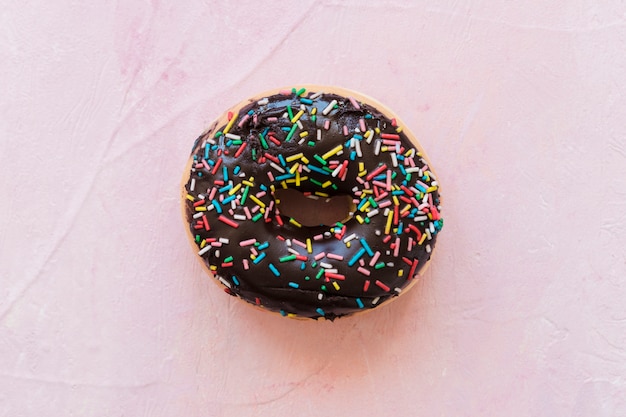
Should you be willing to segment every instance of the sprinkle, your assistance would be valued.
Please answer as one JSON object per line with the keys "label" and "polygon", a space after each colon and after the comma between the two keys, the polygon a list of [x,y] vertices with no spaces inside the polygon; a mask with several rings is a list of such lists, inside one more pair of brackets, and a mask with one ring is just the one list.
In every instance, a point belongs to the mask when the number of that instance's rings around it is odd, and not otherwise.
{"label": "sprinkle", "polygon": [[360,298],[356,298],[355,300],[359,308],[362,309],[364,308],[364,305]]}
{"label": "sprinkle", "polygon": [[357,270],[359,272],[363,274],[363,275],[370,276],[370,274],[371,272],[367,269],[363,267],[358,267]]}
{"label": "sprinkle", "polygon": [[318,308],[317,307],[316,312],[322,316],[325,316],[325,313],[323,309],[322,308]]}
{"label": "sprinkle", "polygon": [[255,258],[253,261],[254,264],[258,264],[265,258],[267,254],[266,252],[262,252],[256,257]]}
{"label": "sprinkle", "polygon": [[269,263],[268,266],[272,273],[277,277],[281,276],[280,275],[280,273],[276,267],[271,263]]}
{"label": "sprinkle", "polygon": [[238,113],[234,113],[236,114],[233,114],[228,123],[226,127],[224,128],[223,133],[224,135],[228,133],[229,132],[238,116]]}
{"label": "sprinkle", "polygon": [[385,284],[379,280],[376,280],[375,283],[377,286],[387,292],[391,291],[390,290],[390,287],[389,287]]}
{"label": "sprinkle", "polygon": [[228,225],[234,228],[238,228],[239,226],[239,224],[238,223],[234,221],[229,219],[223,215],[220,215],[217,219]]}
{"label": "sprinkle", "polygon": [[361,257],[366,253],[366,250],[363,248],[361,248],[350,260],[348,263],[348,266],[353,266],[358,260]]}
{"label": "sprinkle", "polygon": [[298,284],[294,282],[290,282],[287,284],[291,287],[296,289],[299,288],[299,284]]}
{"label": "sprinkle", "polygon": [[326,116],[333,108],[337,103],[337,100],[334,99],[323,109],[322,114]]}

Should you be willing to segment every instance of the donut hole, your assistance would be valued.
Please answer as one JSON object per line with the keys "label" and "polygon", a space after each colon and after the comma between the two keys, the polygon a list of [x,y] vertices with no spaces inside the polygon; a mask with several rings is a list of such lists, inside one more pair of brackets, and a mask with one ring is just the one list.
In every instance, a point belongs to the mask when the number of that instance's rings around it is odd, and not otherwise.
{"label": "donut hole", "polygon": [[323,225],[328,226],[332,226],[339,222],[344,223],[351,219],[355,211],[356,207],[351,196],[346,194],[337,195],[326,197],[316,195],[310,192],[302,192],[296,189],[287,188],[285,189],[277,189],[274,193],[274,198],[281,215],[292,218],[300,224],[307,227],[311,227]]}

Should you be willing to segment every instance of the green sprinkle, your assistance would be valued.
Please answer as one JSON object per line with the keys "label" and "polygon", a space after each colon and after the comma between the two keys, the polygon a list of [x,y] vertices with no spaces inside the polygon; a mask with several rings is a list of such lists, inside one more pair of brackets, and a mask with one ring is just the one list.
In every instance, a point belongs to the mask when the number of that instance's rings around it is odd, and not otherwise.
{"label": "green sprinkle", "polygon": [[225,263],[233,261],[234,258],[232,257],[234,256],[230,256],[226,258],[222,261]]}
{"label": "green sprinkle", "polygon": [[293,125],[285,140],[286,142],[290,141],[293,136],[294,135],[296,130],[298,126],[297,124],[293,124]]}
{"label": "green sprinkle", "polygon": [[291,106],[287,106],[287,110],[289,117],[290,120],[293,119],[294,115],[293,114],[293,110],[292,112]]}
{"label": "green sprinkle", "polygon": [[312,115],[311,117],[311,121],[314,122],[315,122],[317,117],[316,115]]}
{"label": "green sprinkle", "polygon": [[320,279],[324,274],[325,270],[324,268],[321,268],[318,272],[316,276],[316,279]]}
{"label": "green sprinkle", "polygon": [[308,144],[307,145],[311,147],[315,146],[315,142],[314,141],[310,141],[306,143]]}
{"label": "green sprinkle", "polygon": [[242,196],[240,204],[243,206],[247,198],[249,191],[250,187],[248,186],[246,186],[242,194]]}
{"label": "green sprinkle", "polygon": [[199,243],[201,239],[200,240],[200,235],[195,235],[195,239],[197,243]]}
{"label": "green sprinkle", "polygon": [[215,138],[218,138],[223,135],[222,131],[218,131],[215,135]]}
{"label": "green sprinkle", "polygon": [[305,276],[304,279],[305,281],[309,281],[310,279],[310,277],[309,276]]}
{"label": "green sprinkle", "polygon": [[261,217],[262,219],[263,214],[261,213],[257,213],[256,215],[252,217],[252,221],[255,222],[257,222]]}
{"label": "green sprinkle", "polygon": [[309,178],[309,181],[314,184],[320,187],[322,186],[322,183],[321,182],[316,180],[312,178]]}
{"label": "green sprinkle", "polygon": [[327,165],[327,161],[322,158],[322,157],[315,153],[314,158],[323,165]]}
{"label": "green sprinkle", "polygon": [[281,262],[282,263],[296,260],[296,255],[288,255],[290,256],[286,256],[279,258],[279,262]]}
{"label": "green sprinkle", "polygon": [[262,146],[265,149],[269,149],[269,147],[264,136],[260,133],[259,135]]}
{"label": "green sprinkle", "polygon": [[323,285],[320,287],[322,291],[327,291],[327,287],[324,285]]}
{"label": "green sprinkle", "polygon": [[302,88],[295,93],[297,95],[295,96],[299,96],[302,95],[305,91],[306,93],[306,89],[304,88]]}
{"label": "green sprinkle", "polygon": [[381,269],[385,267],[385,263],[384,262],[380,262],[376,264],[375,267],[376,270]]}

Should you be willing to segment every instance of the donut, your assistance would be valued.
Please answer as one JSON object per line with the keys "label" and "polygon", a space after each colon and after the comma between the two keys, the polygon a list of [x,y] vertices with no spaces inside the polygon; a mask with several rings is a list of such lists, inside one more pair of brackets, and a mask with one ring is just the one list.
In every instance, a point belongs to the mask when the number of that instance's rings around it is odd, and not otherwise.
{"label": "donut", "polygon": [[443,223],[438,181],[428,160],[415,138],[392,112],[376,101],[359,93],[335,87],[306,86],[269,91],[246,100],[227,111],[196,139],[183,177],[182,192],[183,217],[194,249],[205,267],[229,294],[261,308],[289,317],[332,320],[375,308],[405,292],[424,271],[430,259]]}

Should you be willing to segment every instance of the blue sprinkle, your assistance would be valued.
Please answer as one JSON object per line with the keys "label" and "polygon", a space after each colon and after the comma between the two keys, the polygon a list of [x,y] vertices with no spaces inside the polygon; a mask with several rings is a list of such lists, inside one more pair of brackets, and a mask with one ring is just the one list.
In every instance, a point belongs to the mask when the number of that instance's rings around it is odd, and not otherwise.
{"label": "blue sprinkle", "polygon": [[306,266],[306,263],[304,262],[302,262],[300,268],[301,270],[305,270]]}
{"label": "blue sprinkle", "polygon": [[364,308],[364,305],[360,298],[356,298],[356,300],[355,300],[359,308]]}
{"label": "blue sprinkle", "polygon": [[239,281],[236,276],[233,275],[232,278],[233,283],[238,286],[239,285],[240,285]]}
{"label": "blue sprinkle", "polygon": [[250,116],[252,116],[254,114],[254,110],[250,110],[247,114]]}
{"label": "blue sprinkle", "polygon": [[280,275],[280,273],[276,267],[271,263],[269,263],[268,266],[269,268],[275,276],[279,277]]}
{"label": "blue sprinkle", "polygon": [[299,288],[299,284],[298,284],[294,282],[290,282],[287,284],[291,287],[296,289]]}
{"label": "blue sprinkle", "polygon": [[[397,160],[402,161],[405,159],[404,155],[398,154],[396,154],[396,156]],[[402,165],[399,166],[402,167]]]}
{"label": "blue sprinkle", "polygon": [[197,172],[198,177],[202,177],[202,172]]}
{"label": "blue sprinkle", "polygon": [[263,132],[262,135],[265,137],[270,128],[268,127],[266,127]]}
{"label": "blue sprinkle", "polygon": [[357,263],[358,260],[365,254],[366,250],[365,248],[361,248],[350,260],[348,263],[348,267],[349,265],[350,267]]}
{"label": "blue sprinkle", "polygon": [[269,242],[265,241],[267,242],[265,242],[261,244],[256,248],[259,250],[263,250],[269,247]]}
{"label": "blue sprinkle", "polygon": [[387,176],[386,174],[381,174],[379,175],[375,177],[374,176],[374,180],[375,180],[379,181],[386,180]]}
{"label": "blue sprinkle", "polygon": [[267,255],[265,252],[261,252],[253,261],[253,263],[256,264],[260,263]]}
{"label": "blue sprinkle", "polygon": [[281,308],[280,313],[283,317],[287,315],[287,313],[283,310]]}
{"label": "blue sprinkle", "polygon": [[393,190],[392,193],[392,195],[402,195],[406,193],[402,190]]}
{"label": "blue sprinkle", "polygon": [[399,165],[400,170],[403,175],[406,176],[407,174],[407,173],[403,165]]}
{"label": "blue sprinkle", "polygon": [[306,166],[311,170],[325,175],[329,175],[329,172],[326,171],[316,166],[309,164]]}
{"label": "blue sprinkle", "polygon": [[325,313],[323,309],[319,308],[318,309],[317,307],[316,312],[322,316],[325,316]]}
{"label": "blue sprinkle", "polygon": [[314,102],[310,99],[302,98],[301,97],[300,102],[304,104],[309,104],[309,105],[313,103]]}
{"label": "blue sprinkle", "polygon": [[289,132],[291,129],[290,127],[284,127],[280,128],[284,131],[285,131]]}
{"label": "blue sprinkle", "polygon": [[285,174],[275,177],[275,180],[278,182],[288,179],[296,177],[295,176],[295,174]]}
{"label": "blue sprinkle", "polygon": [[229,147],[232,145],[232,140],[230,139],[226,142],[226,146]]}
{"label": "blue sprinkle", "polygon": [[207,163],[211,166],[214,166],[215,165],[215,161],[210,159],[208,161],[207,159]]}
{"label": "blue sprinkle", "polygon": [[222,202],[222,204],[227,204],[229,203],[237,197],[236,195],[232,195],[228,197],[223,199]]}
{"label": "blue sprinkle", "polygon": [[367,114],[363,117],[366,119],[371,119],[373,116],[371,114]]}
{"label": "blue sprinkle", "polygon": [[238,175],[241,169],[241,168],[238,164],[233,170],[234,175]]}
{"label": "blue sprinkle", "polygon": [[362,140],[363,138],[363,136],[356,134],[354,134],[353,137],[354,138],[358,140]]}
{"label": "blue sprinkle", "polygon": [[262,184],[258,187],[263,191],[267,191],[268,188],[267,187],[265,184]]}
{"label": "blue sprinkle", "polygon": [[210,144],[209,146],[208,142],[205,146],[204,155],[204,159],[209,159]]}
{"label": "blue sprinkle", "polygon": [[363,247],[367,252],[369,256],[374,256],[374,253],[370,247],[367,243],[365,239],[366,238],[362,238],[361,237],[360,242]]}
{"label": "blue sprinkle", "polygon": [[228,167],[224,165],[222,170],[223,172],[223,177],[224,181],[228,181]]}
{"label": "blue sprinkle", "polygon": [[403,223],[401,220],[398,225],[398,229],[397,234],[399,237],[402,233],[403,229]]}
{"label": "blue sprinkle", "polygon": [[223,187],[218,190],[220,193],[224,193],[224,192],[229,190],[233,188],[232,184],[229,184]]}
{"label": "blue sprinkle", "polygon": [[211,146],[211,150],[214,151],[218,149],[218,146],[219,145],[215,144]]}
{"label": "blue sprinkle", "polygon": [[354,149],[350,154],[349,159],[353,161],[356,159],[357,153]]}
{"label": "blue sprinkle", "polygon": [[419,184],[415,183],[417,184],[414,184],[414,187],[418,189],[420,192],[425,193],[426,189]]}
{"label": "blue sprinkle", "polygon": [[217,213],[220,214],[222,213],[222,209],[221,206],[217,200],[213,199],[211,202],[213,205]]}
{"label": "blue sprinkle", "polygon": [[283,167],[286,167],[286,162],[282,154],[280,154],[279,153],[278,158],[280,162]]}

